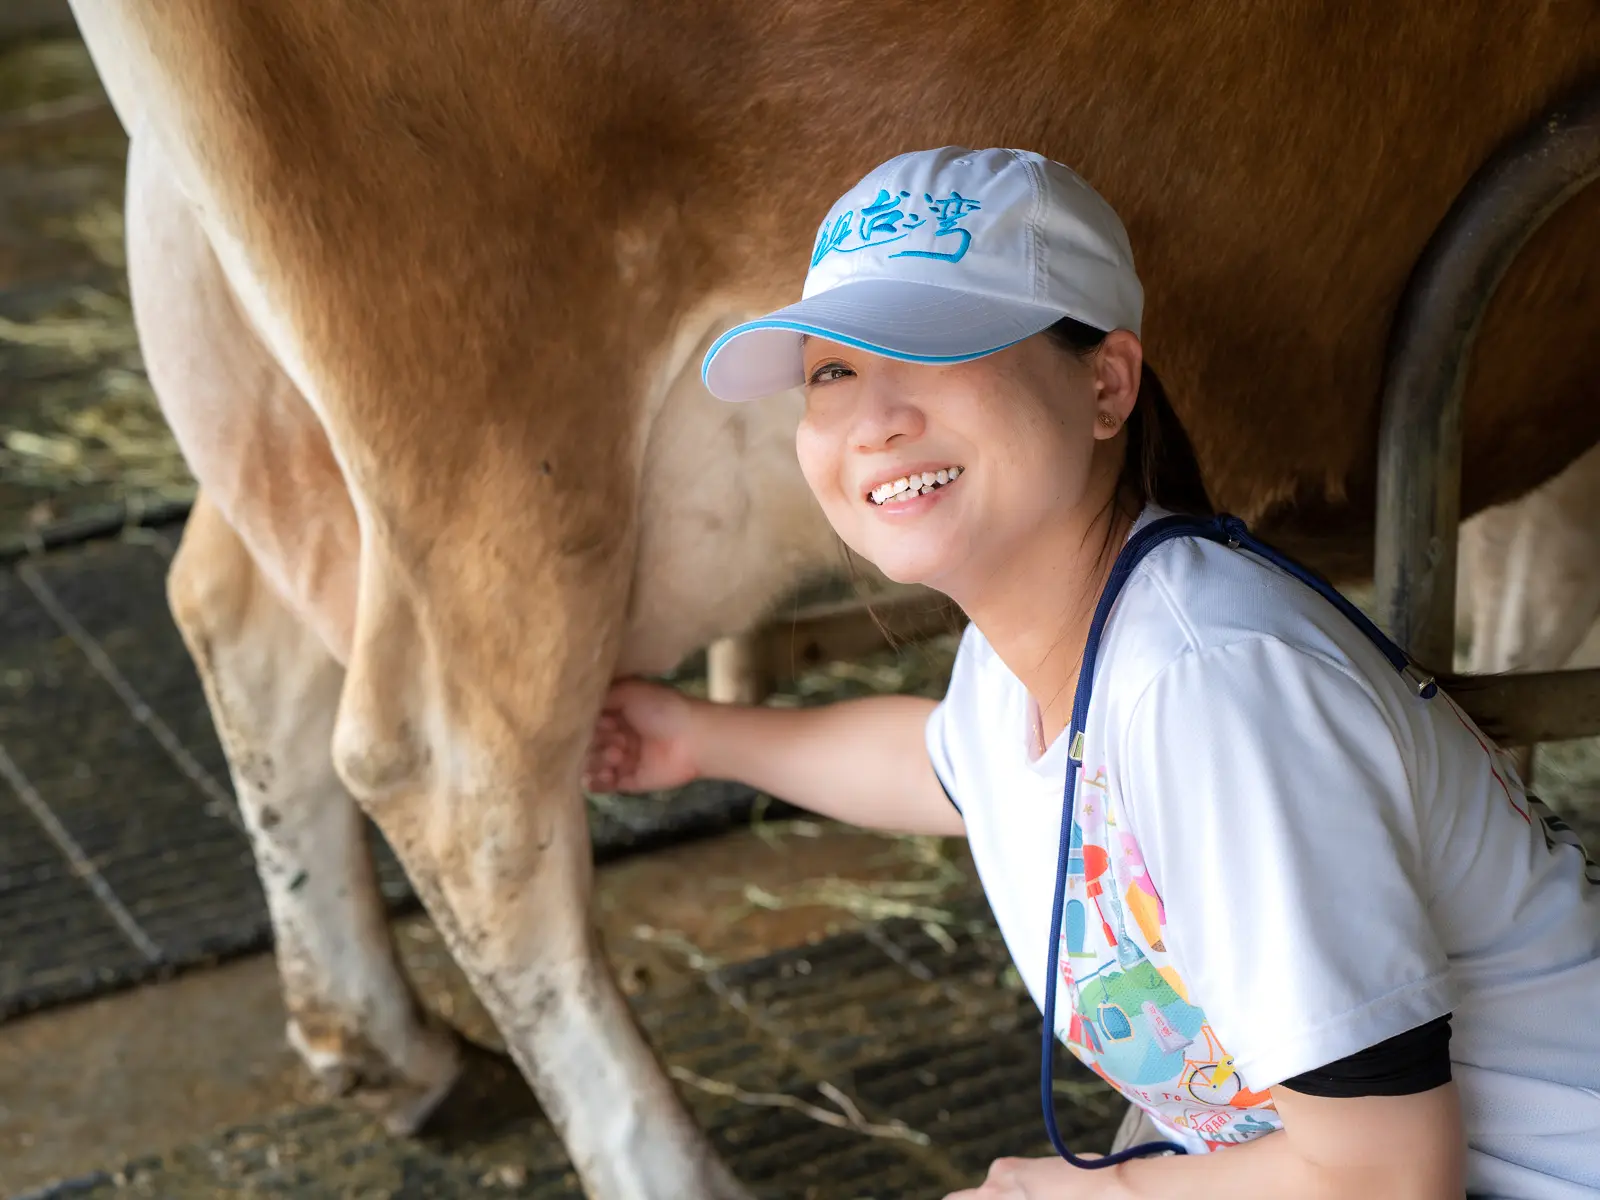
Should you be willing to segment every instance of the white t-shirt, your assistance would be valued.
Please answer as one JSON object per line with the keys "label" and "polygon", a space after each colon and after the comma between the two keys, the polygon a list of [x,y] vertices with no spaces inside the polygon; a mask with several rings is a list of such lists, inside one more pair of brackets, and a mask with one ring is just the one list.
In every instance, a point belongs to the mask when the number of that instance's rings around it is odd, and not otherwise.
{"label": "white t-shirt", "polygon": [[[1247,552],[1182,537],[1151,550],[1116,600],[1098,653],[1075,810],[1055,1031],[1075,1054],[1151,1114],[1169,1136],[1199,1153],[1281,1128],[1267,1089],[1452,1012],[1450,1051],[1470,1142],[1468,1188],[1475,1195],[1563,1200],[1600,1192],[1600,876],[1563,826],[1526,795],[1512,765],[1444,693],[1424,702],[1359,629],[1310,587]],[[937,774],[963,814],[974,860],[999,926],[1026,986],[1042,1006],[1068,747],[1066,734],[1035,759],[1032,698],[975,627],[966,629],[947,694],[927,725],[927,744]]]}

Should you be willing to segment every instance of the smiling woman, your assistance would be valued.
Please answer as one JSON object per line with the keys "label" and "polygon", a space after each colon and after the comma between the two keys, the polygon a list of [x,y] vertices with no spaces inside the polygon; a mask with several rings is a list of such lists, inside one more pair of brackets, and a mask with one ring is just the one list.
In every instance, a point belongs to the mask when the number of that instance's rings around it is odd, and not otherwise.
{"label": "smiling woman", "polygon": [[[1124,457],[1123,429],[1134,405],[1142,353],[1134,335],[1121,330],[1087,361],[1063,352],[1048,338],[1029,338],[982,358],[936,365],[902,361],[813,336],[804,345],[807,406],[795,440],[801,469],[833,526],[850,547],[896,581],[926,583],[950,594],[969,613],[986,606],[984,594],[1012,593],[1019,573],[1032,570],[1030,560],[1073,553],[1091,528],[1107,529],[1104,499],[1112,499]],[[886,504],[872,504],[873,488],[953,466],[959,470],[957,486],[915,495]],[[1125,495],[1118,515],[1124,522],[1137,515],[1141,496]],[[1063,509],[1079,516],[1065,525],[1057,517]]]}
{"label": "smiling woman", "polygon": [[[829,816],[881,828],[964,835],[1020,976],[1046,1015],[1042,1097],[1059,1160],[1000,1160],[972,1197],[1313,1195],[1575,1197],[1600,1190],[1600,1036],[1587,1016],[1600,989],[1600,869],[1521,783],[1510,760],[1345,599],[1226,516],[1213,516],[1193,455],[1139,341],[1143,297],[1125,230],[1105,202],[1070,169],[1026,151],[948,147],[892,158],[839,200],[821,227],[801,302],[727,332],[709,351],[702,375],[718,397],[740,402],[799,387],[806,399],[795,442],[804,476],[840,538],[893,579],[939,588],[971,617],[942,703],[888,696],[798,712],[708,705],[635,681],[614,687],[590,749],[590,786],[626,790],[669,787],[699,775],[736,779]],[[1109,1157],[1072,1156],[1056,1132],[1048,1066],[1057,1039],[1131,1101],[1130,1118]]]}
{"label": "smiling woman", "polygon": [[[1126,329],[1109,334],[1065,316],[1036,336],[979,359],[931,367],[892,359],[809,334],[801,338],[808,411],[796,439],[801,465],[830,518],[848,544],[894,579],[940,585],[938,571],[928,563],[901,562],[914,545],[898,535],[892,547],[875,545],[868,525],[835,500],[859,494],[879,518],[904,524],[946,500],[946,486],[967,471],[974,449],[964,427],[975,422],[989,435],[983,453],[1009,465],[990,486],[1001,490],[1042,477],[1029,464],[1037,464],[1052,484],[1045,490],[1029,485],[995,498],[995,504],[1013,520],[1049,523],[1061,502],[1076,505],[1089,481],[1073,477],[1083,449],[1094,439],[1106,442],[1099,470],[1117,475],[1112,500],[1130,521],[1150,502],[1170,512],[1209,516],[1212,510],[1192,448],[1156,374],[1142,359],[1142,346]],[[840,443],[852,446],[848,468],[829,461]],[[994,438],[997,413],[1013,428],[1010,438]],[[861,452],[856,443],[877,438],[884,444],[879,452]],[[1126,405],[1129,382],[1138,381],[1131,406]],[[931,423],[943,438],[925,436]],[[841,432],[838,421],[854,423]],[[829,476],[843,471],[835,486]]]}

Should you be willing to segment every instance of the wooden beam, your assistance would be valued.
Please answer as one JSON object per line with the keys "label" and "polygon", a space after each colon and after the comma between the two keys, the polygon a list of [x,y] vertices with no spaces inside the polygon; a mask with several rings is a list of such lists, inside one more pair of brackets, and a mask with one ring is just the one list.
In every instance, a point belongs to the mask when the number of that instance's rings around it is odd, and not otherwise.
{"label": "wooden beam", "polygon": [[[751,667],[769,681],[782,682],[826,662],[854,659],[882,649],[891,642],[909,643],[960,630],[966,619],[945,597],[924,588],[904,587],[890,590],[868,601],[854,600],[799,609],[791,618],[768,624],[746,638]],[[1485,733],[1504,747],[1600,735],[1600,668],[1511,674],[1441,676],[1439,682]]]}
{"label": "wooden beam", "polygon": [[966,618],[947,598],[922,587],[894,587],[868,597],[798,609],[788,618],[777,618],[748,636],[747,662],[766,680],[775,683],[787,682],[803,672],[829,662],[857,659],[894,643],[915,643],[941,634],[961,631]]}
{"label": "wooden beam", "polygon": [[1488,736],[1504,747],[1600,735],[1600,669],[1573,669],[1567,670],[1489,675],[1444,676],[1438,681]]}

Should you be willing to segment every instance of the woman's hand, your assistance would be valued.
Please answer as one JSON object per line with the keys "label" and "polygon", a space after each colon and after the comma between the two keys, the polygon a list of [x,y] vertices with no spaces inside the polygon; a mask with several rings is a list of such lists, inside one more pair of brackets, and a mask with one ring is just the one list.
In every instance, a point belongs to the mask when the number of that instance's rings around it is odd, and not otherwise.
{"label": "woman's hand", "polygon": [[[992,1164],[985,1181],[980,1187],[949,1194],[945,1200],[1108,1200],[1119,1195],[1118,1165],[1107,1169],[1080,1169],[1060,1158],[1038,1159],[1005,1158],[997,1160]],[[1080,1158],[1100,1157],[1084,1153]]]}
{"label": "woman's hand", "polygon": [[583,771],[583,787],[592,792],[644,792],[677,788],[699,777],[692,739],[694,701],[673,688],[632,680],[615,683],[606,697],[593,737]]}

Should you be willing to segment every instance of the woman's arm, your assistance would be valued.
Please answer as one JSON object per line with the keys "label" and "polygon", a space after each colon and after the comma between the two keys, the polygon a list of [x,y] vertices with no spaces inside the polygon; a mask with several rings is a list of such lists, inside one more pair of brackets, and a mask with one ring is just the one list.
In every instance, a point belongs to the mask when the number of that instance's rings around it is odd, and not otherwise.
{"label": "woman's arm", "polygon": [[1416,1095],[1326,1099],[1273,1087],[1274,1104],[1285,1126],[1282,1131],[1206,1155],[1133,1160],[1110,1170],[1121,1174],[1114,1195],[1123,1200],[1182,1196],[1192,1198],[1268,1195],[1314,1200],[1461,1200],[1465,1192],[1465,1140],[1458,1090],[1453,1082]]}
{"label": "woman's arm", "polygon": [[913,696],[881,696],[798,710],[711,704],[656,685],[628,682],[614,687],[604,707],[585,773],[585,784],[596,790],[645,791],[678,786],[696,777],[734,780],[819,814],[864,827],[904,833],[963,835],[963,821],[933,771],[923,734],[936,702]]}
{"label": "woman's arm", "polygon": [[1265,1196],[1290,1200],[1461,1200],[1465,1190],[1465,1140],[1457,1088],[1453,1082],[1422,1093],[1398,1097],[1322,1098],[1273,1087],[1274,1102],[1285,1128],[1209,1154],[1136,1159],[1103,1169],[1077,1169],[1061,1159],[1007,1159],[996,1162],[982,1187],[951,1194],[947,1200],[1236,1200],[1240,1197]]}
{"label": "woman's arm", "polygon": [[923,734],[936,702],[914,696],[878,696],[803,710],[696,704],[694,741],[703,776],[733,779],[817,813],[860,826],[903,833],[958,835],[964,833],[963,821],[933,771]]}

